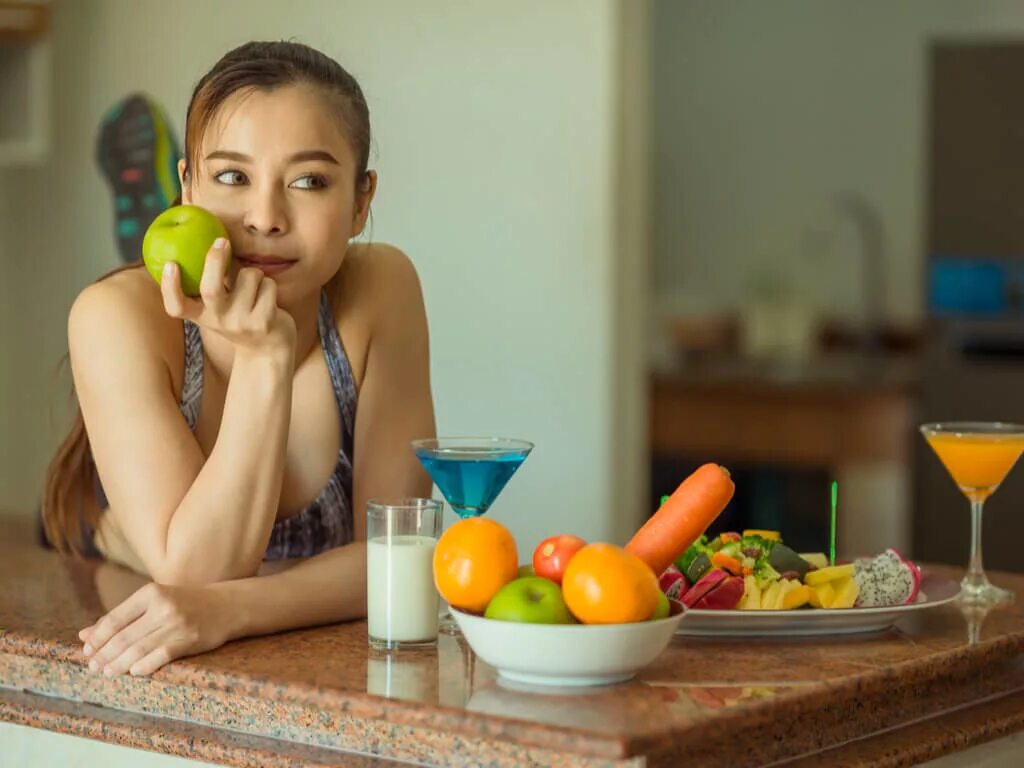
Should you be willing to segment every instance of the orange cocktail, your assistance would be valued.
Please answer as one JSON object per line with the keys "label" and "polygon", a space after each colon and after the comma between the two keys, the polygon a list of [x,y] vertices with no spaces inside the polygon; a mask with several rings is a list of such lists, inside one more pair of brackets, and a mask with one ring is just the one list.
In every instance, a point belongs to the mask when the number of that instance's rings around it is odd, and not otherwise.
{"label": "orange cocktail", "polygon": [[998,487],[1024,451],[1024,435],[973,434],[969,433],[960,434],[937,432],[925,436],[929,443],[961,490],[970,498],[985,499]]}
{"label": "orange cocktail", "polygon": [[1024,426],[997,422],[951,422],[926,424],[921,427],[922,433],[953,479],[971,503],[972,517],[971,556],[967,574],[961,584],[961,600],[970,603],[993,603],[1012,598],[1012,594],[989,583],[982,567],[981,519],[985,500],[997,489],[1024,451]]}

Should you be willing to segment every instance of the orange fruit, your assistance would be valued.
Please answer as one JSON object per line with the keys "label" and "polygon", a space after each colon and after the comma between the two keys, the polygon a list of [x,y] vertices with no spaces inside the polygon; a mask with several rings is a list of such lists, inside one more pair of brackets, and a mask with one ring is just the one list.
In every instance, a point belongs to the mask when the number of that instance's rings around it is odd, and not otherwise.
{"label": "orange fruit", "polygon": [[482,613],[491,599],[504,585],[518,576],[518,555],[514,537],[504,526],[488,518],[479,517],[460,520],[451,526],[437,542],[433,560],[434,581],[439,593],[451,606],[467,612]]}
{"label": "orange fruit", "polygon": [[570,611],[584,624],[608,624],[646,621],[652,617],[657,606],[659,588],[657,579],[650,567],[636,556],[620,547],[602,542],[583,547],[569,561],[562,580],[563,596]]}

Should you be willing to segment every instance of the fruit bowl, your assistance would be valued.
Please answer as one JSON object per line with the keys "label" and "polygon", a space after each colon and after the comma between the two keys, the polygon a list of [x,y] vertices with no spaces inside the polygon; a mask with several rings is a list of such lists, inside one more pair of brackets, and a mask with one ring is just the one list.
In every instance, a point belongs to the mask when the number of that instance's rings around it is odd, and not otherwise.
{"label": "fruit bowl", "polygon": [[502,678],[528,684],[562,686],[584,686],[605,685],[628,680],[657,657],[670,643],[682,616],[678,605],[672,605],[673,615],[663,619],[624,624],[538,624],[494,620],[452,609],[451,612],[469,645],[477,656],[496,669]]}

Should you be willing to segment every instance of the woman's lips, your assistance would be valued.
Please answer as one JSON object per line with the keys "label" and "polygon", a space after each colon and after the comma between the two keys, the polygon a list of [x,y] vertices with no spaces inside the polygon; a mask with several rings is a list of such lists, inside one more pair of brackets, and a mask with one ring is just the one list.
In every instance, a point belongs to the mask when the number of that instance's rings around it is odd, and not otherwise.
{"label": "woman's lips", "polygon": [[252,267],[260,269],[266,274],[276,274],[285,271],[295,264],[295,260],[286,259],[262,254],[244,254],[235,256],[236,261],[243,267]]}

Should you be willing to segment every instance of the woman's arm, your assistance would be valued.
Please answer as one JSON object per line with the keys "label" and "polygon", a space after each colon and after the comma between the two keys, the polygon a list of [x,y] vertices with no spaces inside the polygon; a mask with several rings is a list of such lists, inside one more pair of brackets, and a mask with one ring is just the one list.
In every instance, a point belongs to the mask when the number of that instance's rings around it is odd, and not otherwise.
{"label": "woman's arm", "polygon": [[[256,574],[277,512],[291,407],[294,337],[237,346],[218,435],[209,457],[205,457],[179,411],[163,350],[169,343],[182,344],[179,325],[172,341],[154,314],[164,311],[154,299],[151,284],[123,285],[110,280],[91,285],[76,301],[69,318],[69,343],[74,379],[94,458],[119,529],[155,581],[168,584],[201,584]],[[231,297],[248,304],[243,321],[256,319],[261,307],[268,313],[276,311],[272,295],[255,302],[260,276],[240,274],[232,295],[213,297],[231,309]],[[224,258],[210,254],[206,272],[222,269]],[[125,280],[144,278],[148,275],[124,275]],[[165,301],[171,280],[164,280]]]}
{"label": "woman's arm", "polygon": [[411,448],[411,440],[436,436],[430,377],[428,325],[420,283],[414,266],[405,254],[392,246],[375,244],[361,257],[365,262],[365,274],[353,287],[360,292],[359,301],[371,315],[365,371],[359,393],[354,440],[353,514],[357,541],[366,539],[366,502],[374,498],[429,497],[433,483]]}
{"label": "woman's arm", "polygon": [[[97,622],[79,633],[91,671],[107,674],[148,675],[176,658],[212,650],[233,639],[358,618],[365,615],[366,595],[365,543],[354,543],[308,559],[281,573],[199,586],[175,586],[150,583],[137,590]],[[118,576],[130,584],[131,575],[124,571]]]}
{"label": "woman's arm", "polygon": [[210,650],[232,639],[361,617],[366,611],[365,504],[370,497],[428,496],[432,483],[408,445],[411,440],[436,434],[429,380],[428,331],[421,292],[414,268],[401,251],[385,246],[374,246],[364,278],[358,281],[359,300],[374,308],[368,353],[356,418],[354,491],[353,510],[357,542],[309,559],[283,572],[267,576],[239,579],[201,587],[144,587],[80,635],[94,670],[108,669],[110,673],[148,674],[174,658]]}

